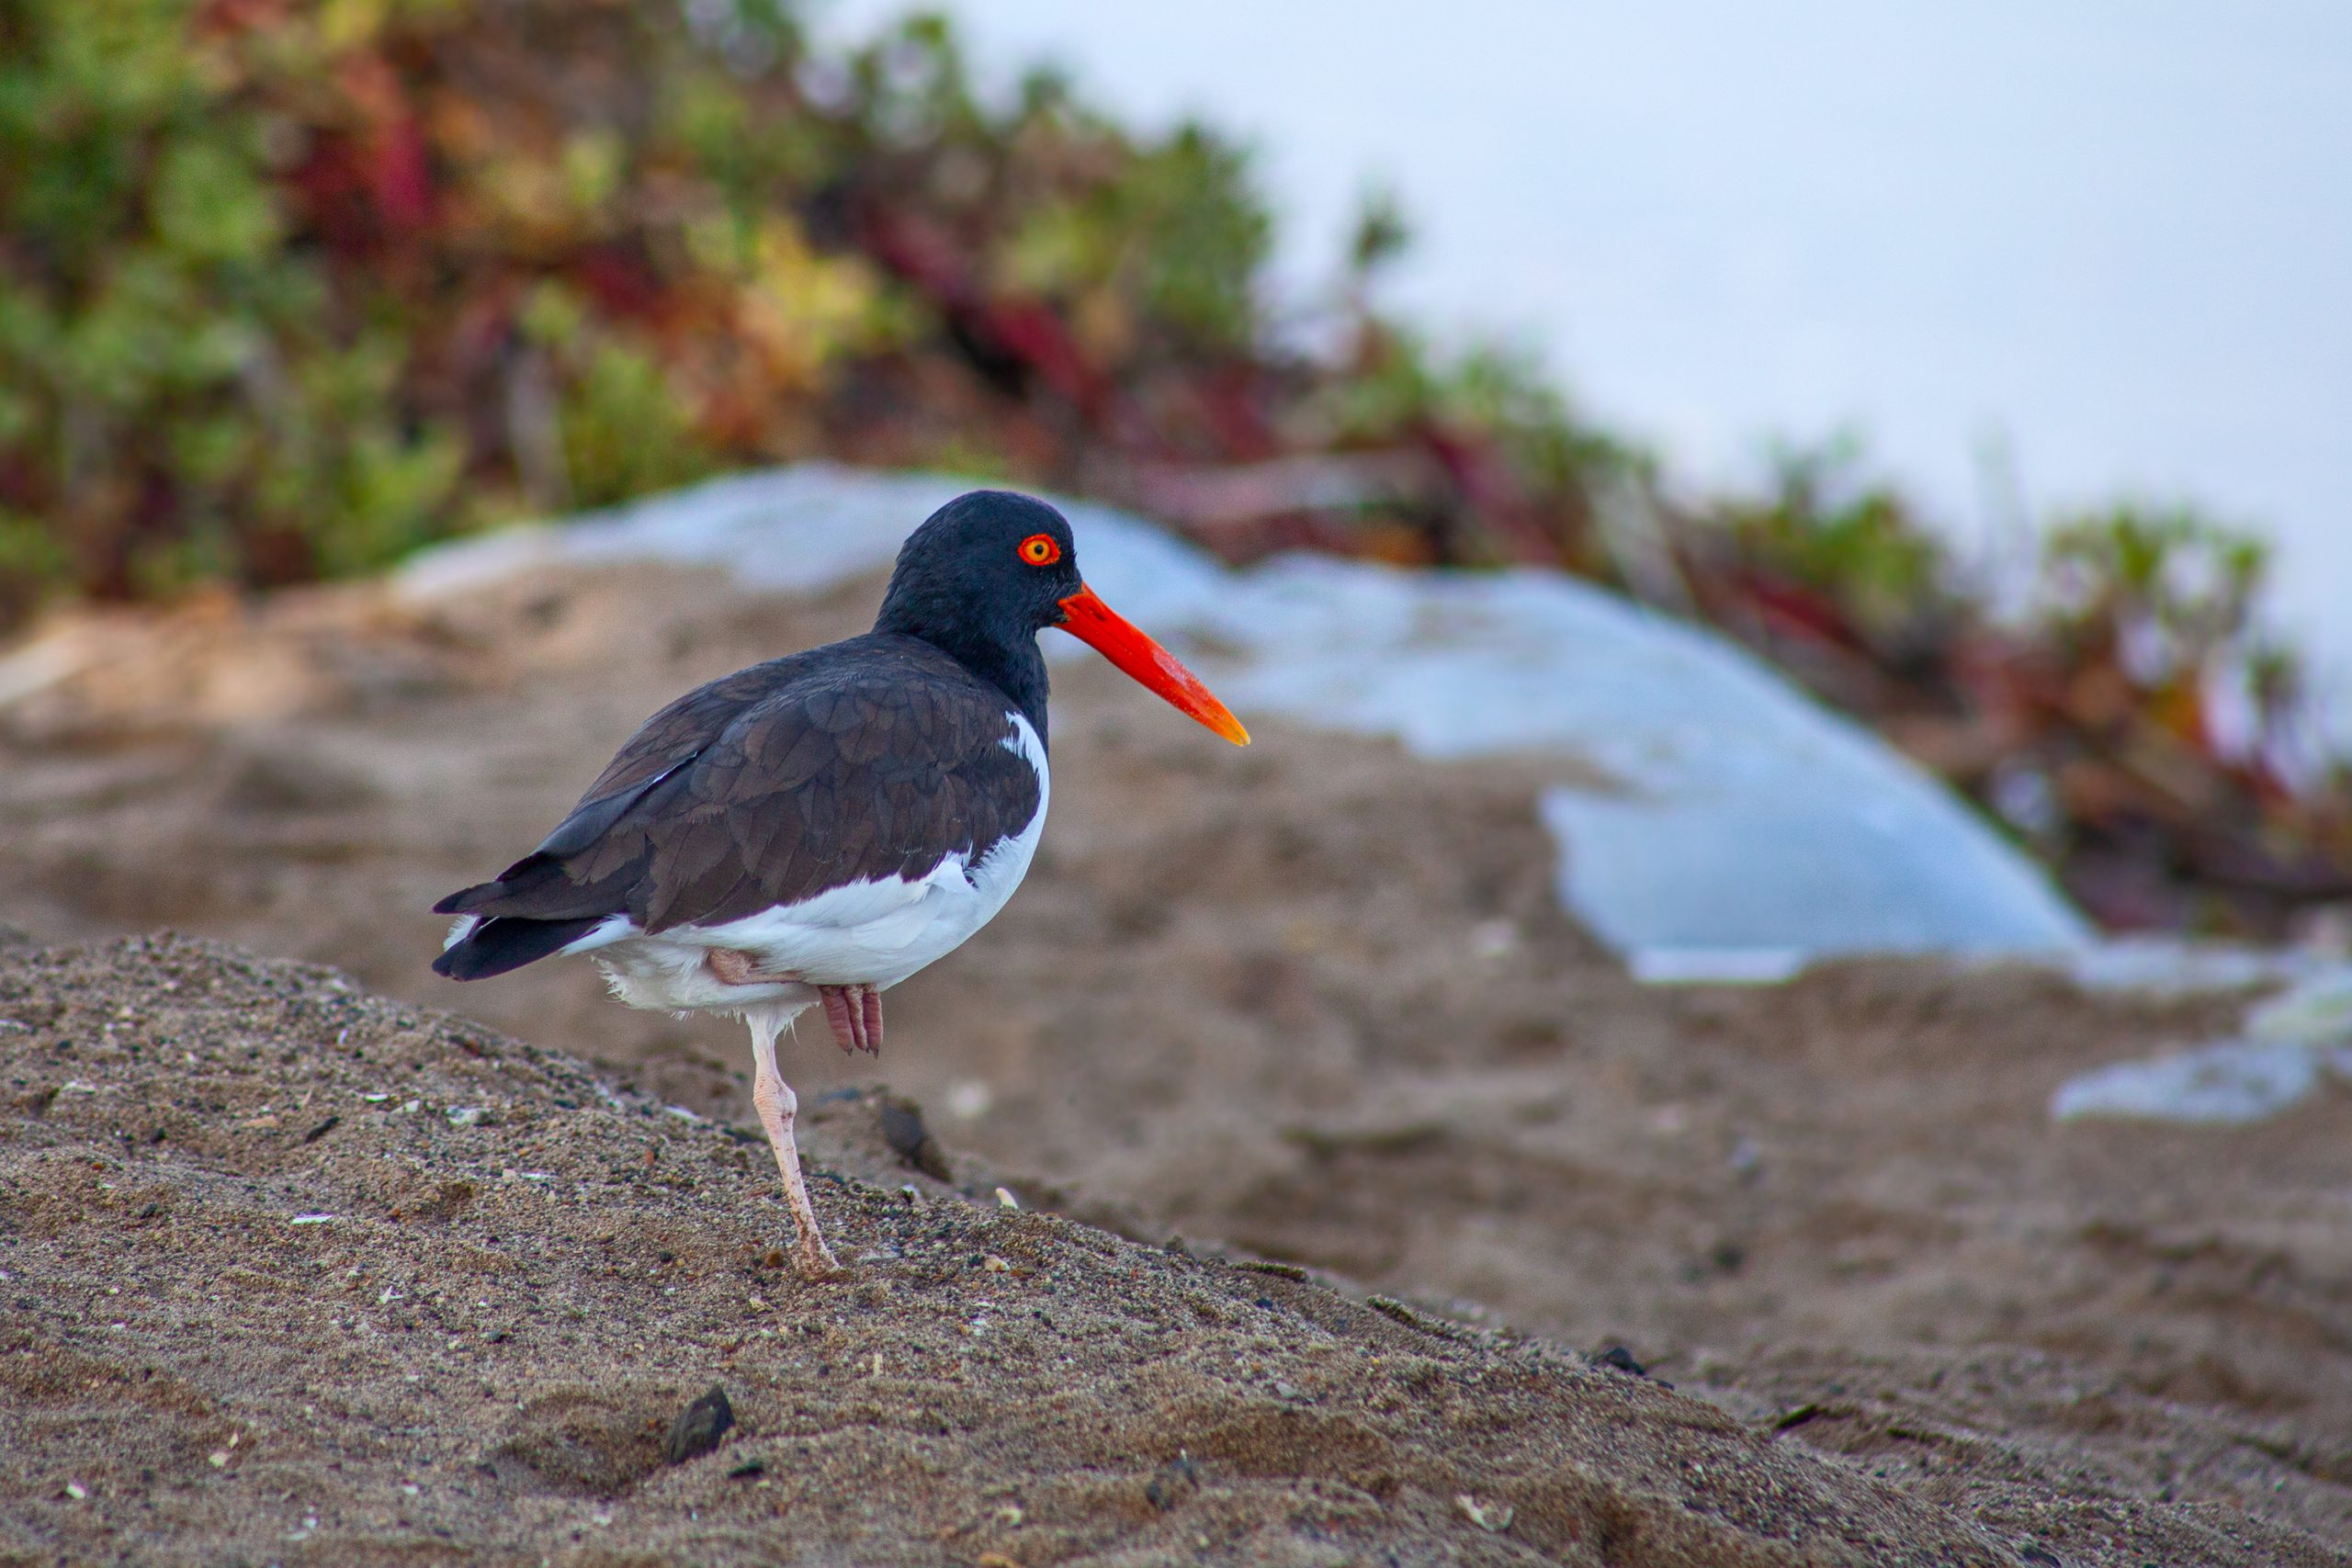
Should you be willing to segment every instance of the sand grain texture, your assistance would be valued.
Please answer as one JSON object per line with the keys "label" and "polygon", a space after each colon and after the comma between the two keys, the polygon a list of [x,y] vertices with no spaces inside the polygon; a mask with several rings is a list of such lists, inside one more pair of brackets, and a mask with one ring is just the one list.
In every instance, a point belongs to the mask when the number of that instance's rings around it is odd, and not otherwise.
{"label": "sand grain texture", "polygon": [[[1155,1562],[1997,1563],[2021,1560],[1991,1532],[1858,1472],[1756,1434],[1716,1408],[1526,1341],[1414,1325],[1311,1283],[1138,1246],[1070,1222],[819,1172],[819,1197],[854,1278],[813,1287],[764,1260],[780,1222],[761,1151],[729,1131],[607,1089],[576,1061],[368,998],[330,973],[166,937],[88,952],[21,952],[0,965],[0,1066],[11,1093],[0,1181],[8,1306],[0,1357],[6,1403],[5,1551],[11,1561],[574,1562]],[[668,1427],[709,1382],[725,1387],[741,1423],[704,1457],[665,1463]],[[837,1099],[810,1136],[820,1158],[888,1165],[867,1099]]]}

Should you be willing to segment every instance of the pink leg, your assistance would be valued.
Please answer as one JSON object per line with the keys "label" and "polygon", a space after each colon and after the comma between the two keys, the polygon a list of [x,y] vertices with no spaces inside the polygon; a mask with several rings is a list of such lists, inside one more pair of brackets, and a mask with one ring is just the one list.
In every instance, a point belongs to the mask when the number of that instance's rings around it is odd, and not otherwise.
{"label": "pink leg", "polygon": [[824,1241],[802,1177],[794,1133],[797,1099],[781,1077],[775,1061],[775,1037],[790,1014],[768,1009],[753,1009],[744,1014],[752,1036],[755,1063],[754,1104],[772,1145],[797,1233],[799,1271],[809,1280],[821,1280],[844,1271]]}

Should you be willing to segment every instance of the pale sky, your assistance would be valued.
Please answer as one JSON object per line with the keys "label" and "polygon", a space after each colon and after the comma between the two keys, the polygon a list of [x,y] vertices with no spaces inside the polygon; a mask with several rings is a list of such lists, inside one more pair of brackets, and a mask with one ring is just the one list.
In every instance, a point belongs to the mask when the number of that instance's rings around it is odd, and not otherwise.
{"label": "pale sky", "polygon": [[[2325,647],[2344,713],[2352,714],[2352,6],[2338,0],[1990,0],[1940,6],[1916,0],[1627,0],[1199,1],[1177,7],[1063,0],[966,0],[949,6],[985,71],[1058,61],[1095,99],[1150,123],[1194,111],[1253,142],[1283,225],[1283,276],[1295,283],[1327,275],[1359,193],[1374,181],[1397,190],[1417,231],[1392,296],[1429,321],[1540,347],[1585,406],[1704,482],[1755,475],[1768,438],[1851,427],[1964,538],[1987,524],[1980,453],[2003,442],[2036,509],[2120,494],[2194,498],[2281,541],[2280,616]],[[817,7],[828,30],[860,31],[907,8],[901,0],[830,0]]]}

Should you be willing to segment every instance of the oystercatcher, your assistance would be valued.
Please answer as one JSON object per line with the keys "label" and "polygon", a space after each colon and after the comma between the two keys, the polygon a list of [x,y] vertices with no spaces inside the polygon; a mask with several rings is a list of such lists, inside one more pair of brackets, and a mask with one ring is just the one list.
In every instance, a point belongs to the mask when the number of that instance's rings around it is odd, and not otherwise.
{"label": "oystercatcher", "polygon": [[801,1010],[820,1002],[841,1048],[877,1053],[884,1036],[880,994],[958,947],[1001,909],[1025,874],[1043,829],[1049,795],[1046,666],[1035,635],[1049,626],[1072,633],[1170,704],[1238,745],[1249,736],[1226,707],[1170,654],[1103,604],[1080,577],[1069,523],[1046,503],[1011,492],[976,491],[943,506],[904,542],[871,633],[749,667],[683,695],[643,724],[539,847],[492,880],[448,896],[435,909],[458,917],[433,969],[456,980],[483,979],[553,955],[593,953],[618,1000],[637,1008],[735,1013],[749,1024],[755,1067],[754,1102],[773,1146],[797,1232],[800,1269],[813,1279],[837,1270],[802,1181],[794,1136],[797,1100],[775,1066],[775,1037]]}

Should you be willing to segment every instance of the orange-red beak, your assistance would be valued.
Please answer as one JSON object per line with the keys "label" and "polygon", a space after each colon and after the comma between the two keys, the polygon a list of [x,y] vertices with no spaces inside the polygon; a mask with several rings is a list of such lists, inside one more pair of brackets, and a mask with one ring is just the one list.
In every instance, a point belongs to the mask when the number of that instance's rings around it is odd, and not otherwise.
{"label": "orange-red beak", "polygon": [[1176,659],[1133,625],[1115,614],[1089,588],[1082,585],[1079,592],[1057,602],[1065,615],[1060,627],[1096,649],[1116,667],[1184,713],[1238,746],[1250,743],[1247,730],[1215,695]]}

